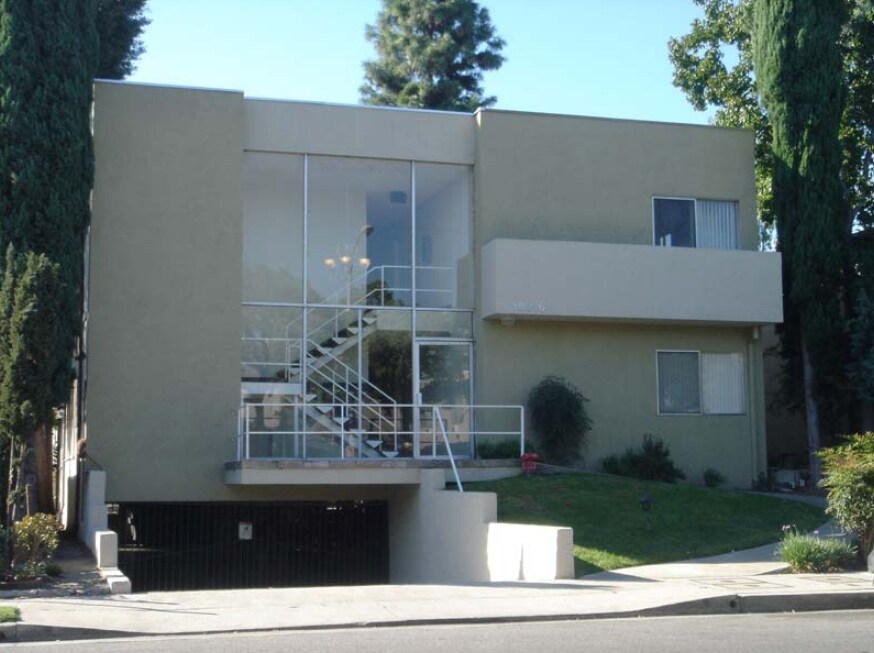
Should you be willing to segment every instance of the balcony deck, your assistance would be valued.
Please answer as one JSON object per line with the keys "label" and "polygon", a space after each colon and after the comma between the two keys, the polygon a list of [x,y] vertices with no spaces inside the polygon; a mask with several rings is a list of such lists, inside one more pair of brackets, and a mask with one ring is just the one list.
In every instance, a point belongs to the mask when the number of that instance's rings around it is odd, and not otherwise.
{"label": "balcony deck", "polygon": [[[336,459],[306,460],[275,459],[232,461],[225,464],[224,477],[226,485],[245,486],[272,485],[419,485],[421,470],[439,468],[446,470],[447,483],[453,479],[449,459],[407,458],[340,460]],[[486,481],[520,474],[520,462],[515,459],[455,459],[462,482]]]}
{"label": "balcony deck", "polygon": [[755,251],[704,249],[582,242],[495,239],[482,247],[482,273],[481,294],[482,316],[486,319],[598,320],[750,326],[782,322],[782,287],[780,254]]}

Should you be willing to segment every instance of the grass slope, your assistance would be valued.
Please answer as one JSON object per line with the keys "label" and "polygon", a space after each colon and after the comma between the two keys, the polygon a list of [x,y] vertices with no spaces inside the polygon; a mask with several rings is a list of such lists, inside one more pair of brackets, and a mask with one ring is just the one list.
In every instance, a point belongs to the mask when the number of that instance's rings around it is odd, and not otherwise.
{"label": "grass slope", "polygon": [[20,620],[20,612],[18,608],[10,606],[0,606],[0,623],[12,622],[16,622]]}
{"label": "grass slope", "polygon": [[[781,526],[792,523],[801,531],[813,529],[825,522],[823,510],[811,505],[741,492],[651,482],[603,475],[577,474],[573,475],[516,477],[498,481],[466,484],[465,490],[495,492],[498,496],[498,519],[505,522],[573,526],[577,575],[623,567],[679,560],[750,548],[779,540],[782,535]],[[646,519],[638,500],[644,493],[652,497],[651,530],[647,530]]]}

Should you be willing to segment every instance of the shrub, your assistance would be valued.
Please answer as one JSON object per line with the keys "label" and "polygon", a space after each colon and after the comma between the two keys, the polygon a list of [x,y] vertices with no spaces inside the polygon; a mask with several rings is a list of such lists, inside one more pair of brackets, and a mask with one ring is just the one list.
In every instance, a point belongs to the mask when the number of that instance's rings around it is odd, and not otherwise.
{"label": "shrub", "polygon": [[43,574],[58,545],[58,537],[54,517],[47,514],[36,514],[26,516],[18,522],[13,525],[13,569],[17,575],[28,577],[37,576]]}
{"label": "shrub", "polygon": [[855,547],[840,539],[821,539],[815,535],[801,534],[793,527],[784,527],[784,536],[778,550],[781,560],[789,564],[792,573],[827,573],[841,570],[851,563],[856,553]]}
{"label": "shrub", "polygon": [[585,409],[586,397],[571,383],[561,377],[547,376],[535,385],[528,395],[527,404],[532,428],[536,437],[538,447],[549,462],[560,464],[572,463],[577,460],[585,443],[585,435],[591,428],[591,421]]}
{"label": "shrub", "polygon": [[680,469],[676,467],[671,459],[669,448],[662,440],[653,438],[652,434],[644,434],[641,449],[637,450],[630,447],[620,456],[612,455],[602,460],[602,467],[606,473],[643,479],[673,483],[680,479],[686,479],[685,475]]}
{"label": "shrub", "polygon": [[856,534],[861,557],[867,557],[874,546],[874,432],[847,436],[844,443],[831,448],[821,450],[818,454],[823,463],[823,477],[819,484],[827,490],[828,507],[827,512],[835,517],[842,527],[852,531]]}
{"label": "shrub", "polygon": [[705,486],[709,488],[716,488],[722,485],[726,482],[726,478],[718,470],[711,468],[706,468],[703,473],[703,478]]}
{"label": "shrub", "polygon": [[[478,439],[476,445],[477,456],[482,459],[518,459],[520,456],[520,445],[518,439],[506,438],[492,440]],[[527,452],[530,448],[526,442],[526,450]]]}

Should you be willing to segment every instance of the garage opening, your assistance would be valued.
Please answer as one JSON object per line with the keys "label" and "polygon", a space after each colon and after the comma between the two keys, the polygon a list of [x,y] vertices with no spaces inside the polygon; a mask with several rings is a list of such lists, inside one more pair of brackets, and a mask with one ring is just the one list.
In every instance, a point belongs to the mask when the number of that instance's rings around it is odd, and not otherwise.
{"label": "garage opening", "polygon": [[388,582],[388,507],[386,501],[347,502],[148,503],[123,503],[110,506],[109,527],[117,533],[119,544],[119,568],[132,581],[133,592],[210,589],[228,589],[330,585],[377,584]]}

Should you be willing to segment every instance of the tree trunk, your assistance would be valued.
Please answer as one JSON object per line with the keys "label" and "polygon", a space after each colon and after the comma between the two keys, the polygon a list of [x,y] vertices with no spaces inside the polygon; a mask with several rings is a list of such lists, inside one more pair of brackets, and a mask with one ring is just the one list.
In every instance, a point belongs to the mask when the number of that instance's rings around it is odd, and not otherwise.
{"label": "tree trunk", "polygon": [[34,471],[36,478],[36,504],[35,508],[39,513],[54,514],[53,477],[51,431],[44,423],[38,427],[33,435],[34,444],[33,448],[34,456]]}
{"label": "tree trunk", "polygon": [[874,401],[862,401],[860,408],[861,415],[860,420],[860,431],[865,432],[874,431]]}
{"label": "tree trunk", "polygon": [[21,445],[20,469],[19,484],[23,491],[24,514],[29,515],[34,514],[37,510],[38,504],[37,499],[35,455],[32,447],[27,445]]}
{"label": "tree trunk", "polygon": [[810,481],[812,485],[818,484],[821,474],[821,462],[816,453],[821,449],[821,439],[818,408],[814,391],[814,374],[805,340],[802,335],[802,350],[803,372],[808,448],[809,457]]}
{"label": "tree trunk", "polygon": [[16,445],[14,440],[10,438],[9,443],[9,466],[7,480],[7,505],[5,506],[6,514],[6,525],[9,526],[16,521],[18,500],[17,485],[18,469],[15,455],[16,451]]}

